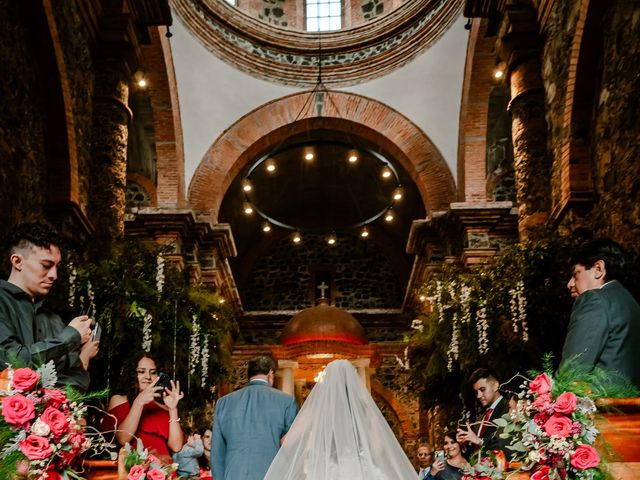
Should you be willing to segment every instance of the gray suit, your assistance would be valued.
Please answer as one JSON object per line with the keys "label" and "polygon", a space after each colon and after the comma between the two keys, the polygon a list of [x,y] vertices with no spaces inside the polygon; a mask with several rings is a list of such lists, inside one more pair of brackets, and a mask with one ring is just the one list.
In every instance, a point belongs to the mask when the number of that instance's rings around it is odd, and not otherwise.
{"label": "gray suit", "polygon": [[293,397],[271,387],[267,383],[254,380],[245,387],[222,398],[217,403],[212,431],[211,461],[213,477],[217,480],[263,480],[268,469],[280,446],[280,439],[287,433],[297,413],[297,405]]}
{"label": "gray suit", "polygon": [[618,372],[629,378],[634,384],[640,386],[640,356],[638,352],[640,345],[640,306],[627,289],[617,281],[610,281],[600,288],[589,290],[579,295],[573,306],[566,338],[562,354],[563,361],[580,353],[579,362],[592,367],[599,367],[607,371]]}

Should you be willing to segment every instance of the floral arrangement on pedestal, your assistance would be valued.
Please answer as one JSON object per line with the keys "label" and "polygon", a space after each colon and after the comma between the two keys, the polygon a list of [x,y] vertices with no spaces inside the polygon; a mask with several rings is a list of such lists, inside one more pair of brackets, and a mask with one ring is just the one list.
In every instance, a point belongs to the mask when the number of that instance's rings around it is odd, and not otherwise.
{"label": "floral arrangement on pedestal", "polygon": [[8,369],[9,377],[9,389],[0,392],[2,412],[0,418],[0,478],[5,479],[17,475],[38,480],[52,480],[74,478],[82,478],[72,468],[72,463],[92,446],[91,435],[86,432],[83,426],[83,418],[87,410],[72,391],[64,391],[55,387],[57,375],[52,361],[35,370],[28,368]]}
{"label": "floral arrangement on pedestal", "polygon": [[165,464],[158,458],[151,454],[143,446],[142,441],[138,440],[136,449],[132,449],[129,443],[125,444],[124,466],[127,476],[127,480],[163,480],[171,478],[171,474],[177,470],[177,464],[173,463],[169,464]]}

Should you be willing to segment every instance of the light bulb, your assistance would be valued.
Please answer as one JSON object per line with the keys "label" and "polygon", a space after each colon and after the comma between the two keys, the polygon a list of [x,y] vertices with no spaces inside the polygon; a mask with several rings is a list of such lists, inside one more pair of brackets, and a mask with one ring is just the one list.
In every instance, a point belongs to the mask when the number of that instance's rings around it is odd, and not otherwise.
{"label": "light bulb", "polygon": [[272,159],[270,159],[265,162],[266,170],[271,173],[275,172],[276,168],[276,164],[274,160]]}
{"label": "light bulb", "polygon": [[361,230],[360,235],[363,238],[367,238],[369,235],[368,229],[365,227]]}
{"label": "light bulb", "polygon": [[388,167],[384,167],[382,171],[382,176],[383,178],[387,178],[391,177],[392,174],[390,169]]}
{"label": "light bulb", "polygon": [[253,209],[252,205],[248,202],[244,202],[243,206],[243,210],[246,215],[250,215],[253,213]]}
{"label": "light bulb", "polygon": [[334,245],[336,242],[336,238],[333,234],[328,237],[327,238],[327,244],[332,245]]}
{"label": "light bulb", "polygon": [[244,179],[242,183],[242,187],[243,191],[248,192],[250,192],[252,189],[252,185],[249,179]]}
{"label": "light bulb", "polygon": [[301,235],[299,232],[295,232],[292,237],[292,241],[295,243],[300,243],[301,241]]}
{"label": "light bulb", "polygon": [[357,151],[353,150],[352,149],[349,153],[348,160],[350,163],[354,163],[358,161],[358,156]]}
{"label": "light bulb", "polygon": [[271,227],[269,223],[268,222],[264,222],[263,227],[262,225],[262,230],[265,232],[269,232],[271,231]]}
{"label": "light bulb", "polygon": [[394,215],[392,211],[390,209],[385,216],[385,221],[388,222],[390,222],[394,220]]}
{"label": "light bulb", "polygon": [[500,79],[503,77],[504,73],[501,69],[496,69],[494,72],[494,78],[496,79]]}
{"label": "light bulb", "polygon": [[403,193],[401,188],[399,187],[397,188],[396,188],[393,194],[393,198],[394,200],[398,200],[402,199]]}
{"label": "light bulb", "polygon": [[144,79],[142,79],[138,81],[138,86],[141,87],[145,87],[147,84],[146,80]]}
{"label": "light bulb", "polygon": [[314,154],[312,152],[308,152],[304,155],[304,159],[308,161],[310,161],[314,159]]}

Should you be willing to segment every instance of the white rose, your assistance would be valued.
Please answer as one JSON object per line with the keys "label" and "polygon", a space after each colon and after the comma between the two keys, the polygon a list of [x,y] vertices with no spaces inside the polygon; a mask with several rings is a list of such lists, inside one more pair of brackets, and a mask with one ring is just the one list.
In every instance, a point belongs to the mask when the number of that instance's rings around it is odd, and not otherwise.
{"label": "white rose", "polygon": [[34,423],[31,428],[31,433],[38,436],[46,437],[50,432],[50,427],[43,421],[39,418],[34,422]]}

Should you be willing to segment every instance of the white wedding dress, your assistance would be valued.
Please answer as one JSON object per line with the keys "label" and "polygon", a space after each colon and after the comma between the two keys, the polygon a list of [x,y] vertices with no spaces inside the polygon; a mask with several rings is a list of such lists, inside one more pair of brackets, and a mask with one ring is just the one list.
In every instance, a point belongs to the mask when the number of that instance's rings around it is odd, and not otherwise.
{"label": "white wedding dress", "polygon": [[264,480],[416,480],[416,472],[400,446],[394,434],[351,364],[346,360],[336,360],[327,365],[324,376],[312,390],[286,436],[282,446],[272,463]]}

